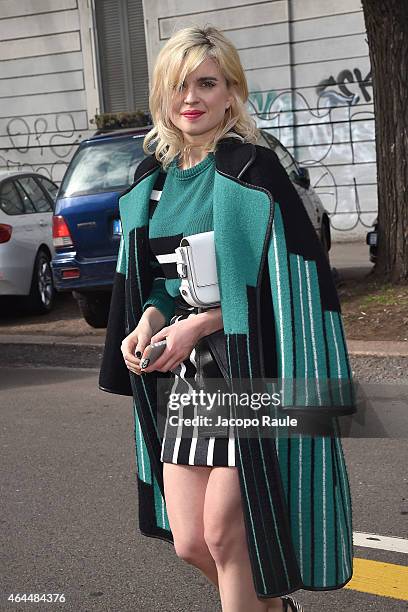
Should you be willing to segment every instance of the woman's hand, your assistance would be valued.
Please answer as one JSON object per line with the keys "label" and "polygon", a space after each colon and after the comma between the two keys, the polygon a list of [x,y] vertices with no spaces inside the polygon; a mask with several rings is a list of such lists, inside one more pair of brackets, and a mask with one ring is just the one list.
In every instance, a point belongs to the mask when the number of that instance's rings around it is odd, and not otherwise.
{"label": "woman's hand", "polygon": [[166,320],[163,314],[154,306],[151,305],[146,308],[141,317],[136,328],[122,341],[121,348],[125,363],[129,370],[136,374],[141,375],[140,367],[141,357],[144,350],[150,342],[153,335],[162,328]]}
{"label": "woman's hand", "polygon": [[[174,369],[185,359],[189,356],[192,350],[200,338],[204,335],[203,320],[199,318],[199,315],[190,314],[188,318],[178,321],[171,325],[164,328],[151,337],[151,342],[157,342],[166,338],[166,348],[160,357],[149,366],[141,369],[142,373],[148,373],[156,370],[160,372],[166,372]],[[143,361],[144,355],[141,356]]]}
{"label": "woman's hand", "polygon": [[[125,363],[129,370],[138,375],[141,375],[140,364],[141,360],[140,358],[146,346],[149,345],[154,331],[149,321],[142,318],[136,328],[122,341],[121,349]],[[138,358],[135,353],[140,354]]]}
{"label": "woman's hand", "polygon": [[173,370],[183,361],[188,357],[194,347],[201,338],[219,330],[223,328],[223,324],[221,307],[216,307],[197,314],[190,314],[187,319],[180,320],[173,324],[162,329],[151,338],[151,342],[157,342],[166,338],[166,347],[162,354],[158,359],[149,366],[141,369],[142,373],[148,373],[156,370],[162,372]]}

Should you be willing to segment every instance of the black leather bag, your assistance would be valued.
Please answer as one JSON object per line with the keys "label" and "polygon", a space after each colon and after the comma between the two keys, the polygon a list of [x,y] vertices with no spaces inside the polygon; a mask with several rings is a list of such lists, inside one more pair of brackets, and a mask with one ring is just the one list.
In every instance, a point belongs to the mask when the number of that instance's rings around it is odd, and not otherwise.
{"label": "black leather bag", "polygon": [[[191,380],[192,386],[205,392],[213,393],[217,391],[226,392],[230,391],[230,382],[228,376],[226,351],[224,331],[220,330],[200,339],[196,346],[196,354],[197,376],[195,381]],[[213,419],[213,424],[206,426],[201,424],[198,430],[198,437],[205,437],[228,438],[230,429],[229,426],[220,425],[216,427],[215,423],[219,415],[229,418],[230,414],[229,408],[225,406],[221,406],[217,404],[216,408],[210,413],[205,406],[197,406],[197,414],[200,416],[211,416]],[[175,311],[187,315],[198,311],[197,309],[184,309]],[[173,370],[173,374],[180,376],[181,370],[181,365]],[[177,321],[177,314],[170,320],[170,325]],[[207,381],[212,380],[211,386]]]}

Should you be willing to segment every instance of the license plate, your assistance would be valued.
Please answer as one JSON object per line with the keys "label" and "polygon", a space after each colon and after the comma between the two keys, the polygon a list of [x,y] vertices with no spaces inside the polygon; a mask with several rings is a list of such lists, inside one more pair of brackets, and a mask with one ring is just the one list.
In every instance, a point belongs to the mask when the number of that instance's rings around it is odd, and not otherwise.
{"label": "license plate", "polygon": [[115,219],[113,222],[113,235],[122,235],[122,230],[121,223],[120,219]]}

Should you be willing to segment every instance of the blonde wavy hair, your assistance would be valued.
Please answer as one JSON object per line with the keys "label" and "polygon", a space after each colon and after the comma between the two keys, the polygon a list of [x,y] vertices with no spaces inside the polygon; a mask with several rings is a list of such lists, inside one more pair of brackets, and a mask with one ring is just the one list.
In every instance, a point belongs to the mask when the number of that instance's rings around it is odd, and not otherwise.
{"label": "blonde wavy hair", "polygon": [[246,78],[236,47],[225,37],[222,32],[211,26],[202,27],[192,26],[180,30],[173,35],[160,50],[154,68],[149,99],[149,105],[154,127],[147,134],[144,139],[143,147],[146,154],[152,154],[151,146],[155,145],[155,156],[165,169],[178,154],[185,153],[189,146],[184,144],[183,133],[170,121],[170,112],[173,95],[185,80],[186,76],[196,69],[206,59],[211,58],[215,60],[226,80],[227,86],[233,96],[233,101],[229,110],[211,141],[202,147],[205,152],[215,152],[218,142],[223,138],[230,136],[241,138],[242,141],[255,143],[259,135],[259,131],[253,118],[249,115],[246,105],[249,91]]}

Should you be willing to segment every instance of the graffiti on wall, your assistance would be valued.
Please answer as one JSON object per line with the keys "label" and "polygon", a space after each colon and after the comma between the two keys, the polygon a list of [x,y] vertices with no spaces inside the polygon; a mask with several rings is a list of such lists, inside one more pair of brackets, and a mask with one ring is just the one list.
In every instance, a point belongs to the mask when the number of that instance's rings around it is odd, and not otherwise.
{"label": "graffiti on wall", "polygon": [[331,88],[338,86],[341,93],[347,98],[354,98],[354,104],[358,104],[360,100],[360,96],[353,92],[346,84],[355,84],[360,90],[366,103],[371,101],[372,98],[370,90],[372,86],[372,74],[371,69],[364,79],[362,73],[357,67],[353,71],[346,69],[339,72],[337,78],[331,76],[321,81],[316,88],[316,94],[319,96],[327,90],[329,95],[330,95]]}
{"label": "graffiti on wall", "polygon": [[351,231],[360,224],[364,227],[371,227],[376,211],[375,138],[374,115],[372,107],[372,84],[371,71],[364,77],[358,68],[341,70],[337,75],[329,75],[316,85],[313,99],[307,99],[305,94],[297,90],[258,92],[251,93],[249,102],[251,113],[255,116],[258,127],[266,129],[289,149],[300,164],[310,169],[312,184],[328,211],[333,229],[340,231]]}
{"label": "graffiti on wall", "polygon": [[50,116],[49,115],[37,117],[31,126],[26,117],[13,117],[6,123],[5,130],[6,135],[2,139],[2,145],[0,149],[0,168],[16,171],[29,171],[38,172],[48,177],[56,182],[60,181],[70,160],[83,136],[75,124],[75,117],[71,114],[65,112]]}

